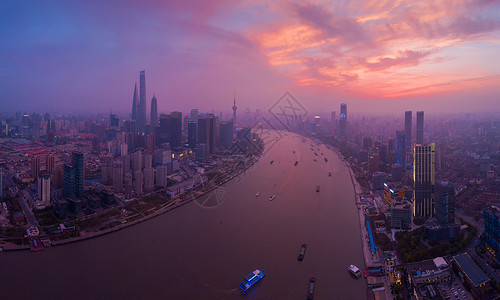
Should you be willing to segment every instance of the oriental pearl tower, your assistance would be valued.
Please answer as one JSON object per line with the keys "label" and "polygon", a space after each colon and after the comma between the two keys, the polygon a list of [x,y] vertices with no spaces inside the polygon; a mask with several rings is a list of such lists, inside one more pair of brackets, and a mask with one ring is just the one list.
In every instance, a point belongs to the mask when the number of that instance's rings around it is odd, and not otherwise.
{"label": "oriental pearl tower", "polygon": [[234,92],[234,97],[232,111],[233,109],[233,136],[236,136],[236,114],[237,108],[236,104],[235,91]]}

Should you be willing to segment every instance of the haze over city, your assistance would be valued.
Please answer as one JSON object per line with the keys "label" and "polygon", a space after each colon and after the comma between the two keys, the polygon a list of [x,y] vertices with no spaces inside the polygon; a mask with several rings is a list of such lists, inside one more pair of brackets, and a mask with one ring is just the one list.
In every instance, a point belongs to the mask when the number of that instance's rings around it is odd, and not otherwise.
{"label": "haze over city", "polygon": [[260,1],[203,0],[167,1],[40,1],[26,0],[0,3],[0,267],[0,299],[242,299],[465,300],[500,299],[500,40],[500,0],[416,0]]}
{"label": "haze over city", "polygon": [[156,94],[159,112],[179,110],[186,111],[193,107],[203,110],[229,111],[235,89],[241,109],[269,108],[285,91],[292,92],[309,111],[335,110],[341,102],[348,102],[352,112],[398,112],[405,109],[422,110],[429,112],[471,112],[498,111],[497,95],[500,91],[500,63],[497,57],[500,52],[500,7],[498,1],[456,1],[452,3],[431,1],[264,1],[121,1],[116,3],[91,1],[67,2],[10,1],[2,4],[0,11],[0,88],[2,111],[104,112],[110,109],[121,114],[128,114],[138,70],[146,70],[148,84],[147,95],[148,101]]}

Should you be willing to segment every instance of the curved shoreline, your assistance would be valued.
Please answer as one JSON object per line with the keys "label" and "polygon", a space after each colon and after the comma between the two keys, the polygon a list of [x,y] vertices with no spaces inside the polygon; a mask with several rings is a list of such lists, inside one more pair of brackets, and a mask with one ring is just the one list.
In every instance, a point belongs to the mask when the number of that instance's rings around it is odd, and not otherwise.
{"label": "curved shoreline", "polygon": [[[151,214],[132,221],[127,223],[116,225],[118,226],[95,232],[86,233],[77,237],[75,237],[54,241],[50,241],[50,246],[58,246],[81,241],[102,236],[133,226],[164,214],[172,210],[183,206],[197,199],[206,195],[214,190],[218,187],[226,184],[243,173],[259,161],[262,156],[262,153],[247,166],[231,176],[221,183],[212,187],[206,191],[199,195],[185,199],[181,201],[175,200],[170,203],[175,203],[175,205],[171,205],[167,204],[163,207]],[[1,251],[30,250],[30,245],[2,244],[0,247]]]}

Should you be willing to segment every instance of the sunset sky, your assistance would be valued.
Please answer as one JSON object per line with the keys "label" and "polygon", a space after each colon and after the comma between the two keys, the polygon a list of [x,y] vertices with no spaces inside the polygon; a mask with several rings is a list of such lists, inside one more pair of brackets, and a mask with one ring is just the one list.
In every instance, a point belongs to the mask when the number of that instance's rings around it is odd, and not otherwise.
{"label": "sunset sky", "polygon": [[4,1],[0,6],[0,111],[75,111],[104,112],[110,109],[125,114],[131,111],[134,83],[139,81],[139,70],[146,70],[148,108],[154,92],[158,101],[159,111],[188,110],[195,107],[201,110],[230,110],[235,88],[239,108],[268,109],[284,92],[289,91],[310,111],[338,111],[340,102],[348,103],[350,111],[371,112],[413,110],[440,111],[500,111],[500,1],[490,0],[413,1],[383,0],[295,1],[240,1],[222,0],[200,1]]}

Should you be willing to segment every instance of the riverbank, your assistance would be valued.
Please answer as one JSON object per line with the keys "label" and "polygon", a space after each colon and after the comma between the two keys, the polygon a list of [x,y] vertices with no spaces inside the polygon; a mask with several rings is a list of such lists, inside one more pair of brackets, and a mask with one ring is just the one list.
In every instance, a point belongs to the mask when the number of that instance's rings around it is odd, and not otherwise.
{"label": "riverbank", "polygon": [[[50,240],[50,236],[47,236],[42,239],[50,241],[44,243],[46,247],[63,245],[76,242],[98,237],[115,232],[146,221],[166,213],[174,209],[185,205],[201,197],[205,196],[219,187],[238,177],[260,160],[262,154],[253,158],[246,164],[244,164],[244,168],[226,178],[225,180],[218,184],[210,186],[208,189],[195,194],[187,192],[180,197],[174,200],[166,199],[167,202],[163,203],[161,208],[151,214],[142,217],[129,222],[120,224],[110,228],[94,232],[88,232],[82,233],[78,236],[54,241]],[[4,251],[29,250],[31,246],[27,245],[19,245],[7,242],[0,246],[0,252]],[[186,198],[182,198],[183,195]]]}

